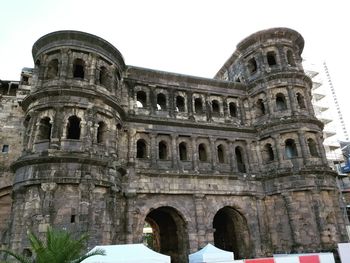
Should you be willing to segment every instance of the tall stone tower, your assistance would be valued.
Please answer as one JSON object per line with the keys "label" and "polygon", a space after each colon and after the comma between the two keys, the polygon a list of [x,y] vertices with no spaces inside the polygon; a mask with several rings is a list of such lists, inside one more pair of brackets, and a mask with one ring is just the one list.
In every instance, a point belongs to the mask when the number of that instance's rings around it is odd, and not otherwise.
{"label": "tall stone tower", "polygon": [[312,81],[304,73],[301,62],[304,40],[298,32],[285,28],[273,28],[253,34],[238,44],[237,49],[212,80],[125,65],[122,57],[118,50],[103,39],[83,32],[69,31],[54,32],[39,39],[32,48],[35,66],[30,94],[21,101],[25,130],[22,156],[11,165],[15,175],[12,191],[13,200],[9,232],[9,242],[13,248],[22,249],[27,247],[26,234],[28,228],[43,234],[49,225],[90,233],[91,238],[89,245],[143,242],[143,225],[152,227],[152,241],[149,245],[159,252],[170,255],[174,263],[187,262],[187,255],[210,242],[223,249],[233,251],[237,259],[266,256],[276,253],[307,252],[335,249],[337,242],[346,240],[344,219],[341,212],[335,173],[328,167],[322,143],[322,123],[315,118],[311,104]]}

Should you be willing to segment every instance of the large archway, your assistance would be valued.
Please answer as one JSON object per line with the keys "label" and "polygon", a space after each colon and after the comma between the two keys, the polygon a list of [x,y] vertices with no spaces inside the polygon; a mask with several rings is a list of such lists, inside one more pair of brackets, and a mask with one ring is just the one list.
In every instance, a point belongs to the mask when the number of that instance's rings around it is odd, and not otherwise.
{"label": "large archway", "polygon": [[149,247],[158,252],[164,254],[171,256],[171,263],[186,263],[189,250],[188,232],[186,224],[183,218],[178,211],[173,208],[169,207],[161,207],[151,211],[146,217],[145,222],[145,226],[147,229],[151,229],[151,231],[144,231],[144,241]]}
{"label": "large archway", "polygon": [[239,259],[248,258],[251,256],[250,241],[250,237],[247,222],[243,215],[238,212],[238,211],[231,207],[224,207],[218,211],[214,217],[213,221],[214,235],[214,242],[215,246],[221,249],[234,252],[235,259]]}

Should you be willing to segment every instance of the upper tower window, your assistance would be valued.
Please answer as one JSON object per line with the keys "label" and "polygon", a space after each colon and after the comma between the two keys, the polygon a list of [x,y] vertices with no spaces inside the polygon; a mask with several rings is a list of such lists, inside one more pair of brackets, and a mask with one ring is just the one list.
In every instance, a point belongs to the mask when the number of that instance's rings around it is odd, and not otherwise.
{"label": "upper tower window", "polygon": [[214,116],[219,116],[220,114],[220,106],[218,101],[217,100],[213,100],[212,103],[212,112]]}
{"label": "upper tower window", "polygon": [[230,102],[229,105],[229,112],[231,117],[237,117],[237,107],[235,103],[234,102]]}
{"label": "upper tower window", "polygon": [[282,93],[278,93],[276,96],[276,107],[277,111],[283,111],[287,109],[287,106],[285,97]]}
{"label": "upper tower window", "polygon": [[39,125],[39,129],[37,137],[37,140],[50,140],[51,134],[51,130],[52,126],[50,122],[50,118],[48,117],[44,117],[46,118],[41,119]]}
{"label": "upper tower window", "polygon": [[179,156],[181,161],[186,161],[187,159],[187,146],[185,142],[181,142],[179,145]]}
{"label": "upper tower window", "polygon": [[297,157],[298,156],[297,149],[295,142],[293,139],[287,139],[285,142],[285,153],[287,158],[289,159],[295,157]]}
{"label": "upper tower window", "polygon": [[79,140],[80,138],[80,125],[81,119],[74,115],[70,117],[69,116],[67,127],[67,139],[75,139]]}
{"label": "upper tower window", "polygon": [[166,110],[166,98],[164,94],[161,93],[157,95],[157,109],[160,110]]}
{"label": "upper tower window", "polygon": [[143,158],[143,159],[147,158],[147,151],[146,144],[145,140],[141,139],[140,138],[137,142],[137,149],[136,158]]}
{"label": "upper tower window", "polygon": [[273,51],[269,51],[267,54],[267,61],[269,65],[269,66],[273,66],[277,64],[276,59],[276,53]]}
{"label": "upper tower window", "polygon": [[106,139],[107,127],[107,125],[102,121],[98,123],[97,133],[96,140],[97,138],[97,143],[104,143]]}
{"label": "upper tower window", "polygon": [[225,149],[223,145],[221,144],[217,146],[217,152],[218,162],[221,163],[225,163]]}
{"label": "upper tower window", "polygon": [[297,102],[300,109],[304,109],[306,108],[305,103],[305,102],[304,98],[302,94],[298,92],[296,95],[297,99]]}
{"label": "upper tower window", "polygon": [[158,147],[159,159],[162,160],[167,160],[168,158],[168,154],[167,145],[165,141],[161,141],[160,143],[159,141]]}
{"label": "upper tower window", "polygon": [[138,91],[136,96],[137,102],[137,107],[140,108],[144,108],[146,106],[147,102],[147,96],[145,92],[143,91]]}
{"label": "upper tower window", "polygon": [[244,162],[243,156],[243,152],[242,148],[238,146],[238,147],[235,148],[235,154],[237,167],[239,172],[245,173],[246,172],[246,168]]}
{"label": "upper tower window", "polygon": [[83,60],[81,59],[75,59],[73,65],[73,78],[79,78],[84,79],[85,64]]}
{"label": "upper tower window", "polygon": [[320,156],[319,155],[317,150],[317,146],[315,142],[312,138],[309,138],[307,141],[308,146],[309,150],[311,156],[316,157]]}
{"label": "upper tower window", "polygon": [[2,150],[3,153],[5,153],[9,152],[9,145],[3,145]]}
{"label": "upper tower window", "polygon": [[287,61],[290,66],[296,66],[295,60],[294,59],[293,52],[290,50],[288,50],[287,53]]}
{"label": "upper tower window", "polygon": [[267,143],[264,147],[263,150],[262,155],[263,153],[263,158],[265,162],[270,162],[274,160],[274,154],[271,144]]}
{"label": "upper tower window", "polygon": [[252,58],[248,61],[248,65],[247,66],[250,74],[254,74],[257,70],[257,63],[255,59],[256,58]]}
{"label": "upper tower window", "polygon": [[195,113],[199,113],[199,114],[203,113],[203,106],[202,99],[200,98],[196,98],[194,102],[195,106],[194,104],[195,108]]}
{"label": "upper tower window", "polygon": [[264,104],[262,99],[258,99],[256,103],[256,116],[259,117],[265,114],[266,112]]}
{"label": "upper tower window", "polygon": [[55,79],[53,78],[57,77],[58,73],[58,60],[56,59],[54,59],[50,61],[48,65],[47,74],[47,79]]}
{"label": "upper tower window", "polygon": [[180,112],[184,112],[185,110],[185,101],[183,97],[181,96],[177,96],[176,99],[176,110]]}
{"label": "upper tower window", "polygon": [[207,152],[206,147],[204,143],[202,143],[198,146],[199,160],[199,161],[203,162],[207,162]]}

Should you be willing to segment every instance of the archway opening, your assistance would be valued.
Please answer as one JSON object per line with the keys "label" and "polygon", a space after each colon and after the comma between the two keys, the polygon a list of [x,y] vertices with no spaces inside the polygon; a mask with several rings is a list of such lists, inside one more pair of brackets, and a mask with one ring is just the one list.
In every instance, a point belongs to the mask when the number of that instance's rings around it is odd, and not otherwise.
{"label": "archway opening", "polygon": [[161,207],[151,211],[146,217],[143,235],[145,244],[152,249],[160,253],[165,254],[171,256],[171,263],[187,263],[187,256],[189,252],[189,245],[187,229],[186,224],[182,217],[174,208],[168,207]]}
{"label": "archway opening", "polygon": [[232,207],[224,207],[218,211],[214,217],[213,223],[214,233],[214,245],[219,248],[225,250],[234,252],[234,258],[237,259],[249,258],[251,255],[250,242],[250,238],[248,226],[245,217]]}

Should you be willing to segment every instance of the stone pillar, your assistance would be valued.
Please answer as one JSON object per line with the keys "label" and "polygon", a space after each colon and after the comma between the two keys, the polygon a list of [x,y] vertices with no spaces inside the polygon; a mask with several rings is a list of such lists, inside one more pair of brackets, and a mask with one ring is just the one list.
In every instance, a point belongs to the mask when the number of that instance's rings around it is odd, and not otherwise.
{"label": "stone pillar", "polygon": [[127,192],[126,194],[125,192],[126,202],[126,207],[125,216],[126,216],[125,220],[126,224],[126,244],[130,244],[134,243],[134,239],[133,235],[134,229],[136,226],[134,226],[134,212],[135,208],[136,196],[137,194],[134,192]]}
{"label": "stone pillar", "polygon": [[[253,162],[252,158],[253,154],[250,147],[247,147],[247,142],[245,142],[245,149],[243,149],[243,162],[244,162],[246,167],[246,171],[247,173],[252,172],[253,168]],[[252,145],[252,141],[249,141],[249,145]],[[245,159],[245,163],[244,161]]]}
{"label": "stone pillar", "polygon": [[194,194],[195,212],[196,217],[197,235],[198,248],[203,248],[206,244],[206,231],[204,221],[205,212],[204,209],[203,200],[205,196],[204,194]]}
{"label": "stone pillar", "polygon": [[280,168],[283,161],[283,157],[284,155],[283,150],[284,150],[281,146],[280,139],[280,135],[272,135],[274,136],[270,136],[273,138],[274,142],[274,149],[276,153],[276,156],[278,161],[278,165]]}
{"label": "stone pillar", "polygon": [[193,169],[194,171],[198,171],[198,156],[197,141],[197,137],[191,137],[192,143],[192,157]]}
{"label": "stone pillar", "polygon": [[136,143],[135,139],[136,131],[132,129],[129,129],[127,135],[128,133],[128,161],[129,163],[133,163],[135,162],[136,154]]}
{"label": "stone pillar", "polygon": [[154,115],[157,108],[157,99],[154,88],[150,88],[150,98],[149,96],[150,100],[150,109],[151,115]]}
{"label": "stone pillar", "polygon": [[87,70],[87,74],[86,74],[89,81],[89,84],[92,85],[97,84],[97,78],[96,73],[99,71],[96,71],[97,61],[97,55],[95,54],[91,54],[90,52],[88,59],[88,63],[86,63],[90,66]]}
{"label": "stone pillar", "polygon": [[300,145],[301,150],[301,154],[303,159],[304,165],[305,163],[307,158],[309,158],[309,155],[307,147],[305,140],[305,132],[299,130],[298,133],[298,137]]}
{"label": "stone pillar", "polygon": [[323,146],[323,140],[322,135],[323,134],[320,133],[316,134],[315,139],[316,137],[317,147],[318,151],[322,160],[322,163],[327,166],[328,166],[328,163],[324,147]]}
{"label": "stone pillar", "polygon": [[69,58],[68,54],[69,50],[68,48],[63,48],[65,49],[61,49],[61,64],[59,76],[61,81],[66,79],[67,78],[67,74],[69,69]]}
{"label": "stone pillar", "polygon": [[291,114],[294,115],[295,115],[297,107],[296,106],[295,102],[296,98],[295,100],[295,95],[293,91],[293,87],[289,85],[287,88],[288,95],[290,103]]}
{"label": "stone pillar", "polygon": [[156,142],[157,133],[151,133],[150,136],[151,139],[150,144],[150,153],[151,165],[152,167],[156,167],[157,166],[158,152],[158,146]]}
{"label": "stone pillar", "polygon": [[210,149],[211,165],[212,170],[215,171],[215,168],[217,164],[217,151],[215,147],[215,140],[211,135],[209,138],[210,145]]}
{"label": "stone pillar", "polygon": [[174,169],[178,169],[179,167],[178,162],[179,164],[179,157],[178,148],[177,144],[178,134],[173,134],[171,135],[172,145],[171,149],[172,155],[172,166]]}
{"label": "stone pillar", "polygon": [[235,157],[234,143],[230,141],[229,144],[229,151],[230,159],[231,171],[234,172],[238,172],[237,165]]}

